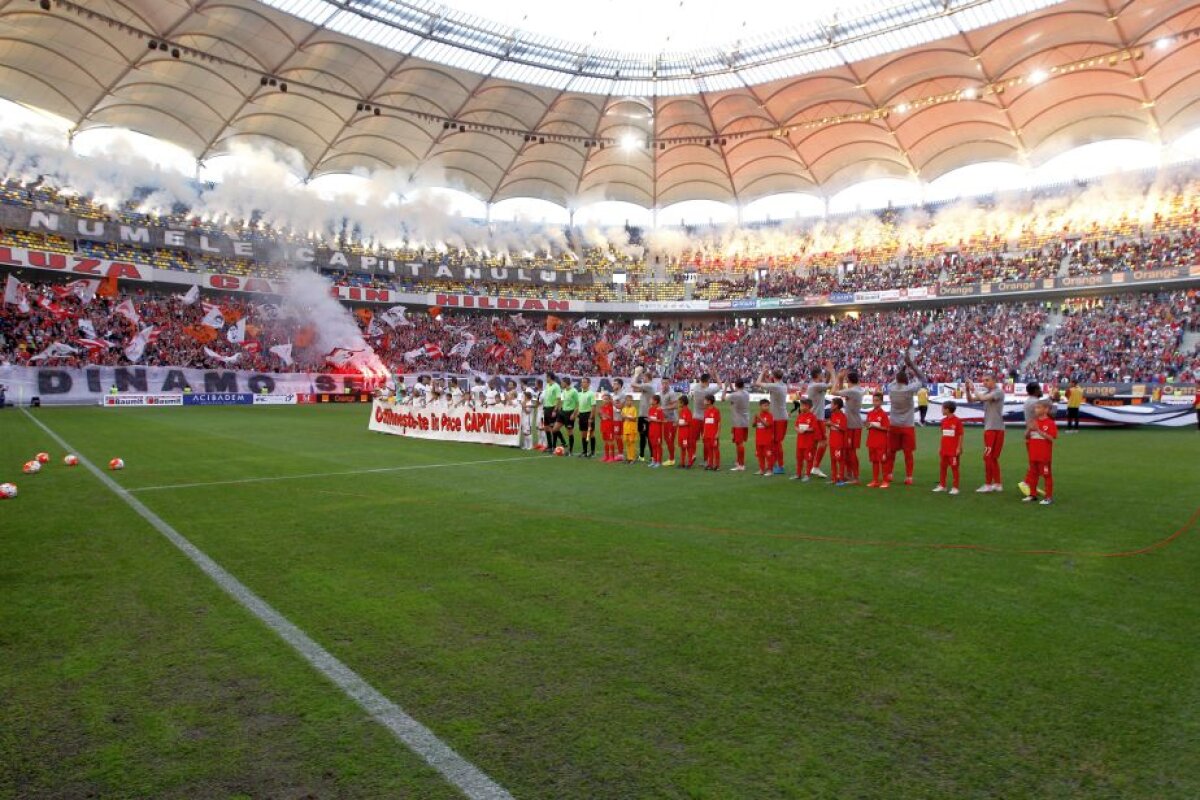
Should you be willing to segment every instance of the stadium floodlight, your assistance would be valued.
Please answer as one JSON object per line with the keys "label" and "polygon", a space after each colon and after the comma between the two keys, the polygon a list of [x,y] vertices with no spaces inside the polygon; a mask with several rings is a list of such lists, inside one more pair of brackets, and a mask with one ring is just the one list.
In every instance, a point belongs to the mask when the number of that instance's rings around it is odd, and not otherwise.
{"label": "stadium floodlight", "polygon": [[1042,69],[1036,69],[1029,75],[1029,82],[1035,85],[1043,83],[1048,77],[1048,73]]}
{"label": "stadium floodlight", "polygon": [[962,91],[961,96],[964,99],[969,100],[973,100],[977,98],[978,93],[975,87],[969,87]]}
{"label": "stadium floodlight", "polygon": [[639,141],[637,137],[631,134],[627,134],[621,138],[620,142],[623,149],[627,151],[631,151],[637,148],[639,144]]}
{"label": "stadium floodlight", "polygon": [[1161,37],[1155,41],[1155,49],[1162,50],[1168,48],[1172,43],[1172,39],[1169,37]]}
{"label": "stadium floodlight", "polygon": [[902,114],[907,113],[909,109],[909,105],[906,103],[901,103],[895,107],[896,113]]}

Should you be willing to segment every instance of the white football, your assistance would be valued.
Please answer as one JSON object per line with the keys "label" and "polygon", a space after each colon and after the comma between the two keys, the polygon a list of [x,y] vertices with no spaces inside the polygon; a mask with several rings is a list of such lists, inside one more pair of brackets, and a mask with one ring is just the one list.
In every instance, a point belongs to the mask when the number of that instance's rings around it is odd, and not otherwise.
{"label": "white football", "polygon": [[9,483],[0,483],[0,499],[7,499],[16,497],[18,493],[16,485]]}
{"label": "white football", "polygon": [[109,465],[110,470],[119,470],[123,469],[125,465],[122,459],[118,458],[114,458],[110,460]]}
{"label": "white football", "polygon": [[34,474],[40,472],[42,464],[35,460],[27,461],[23,466],[23,472],[27,474]]}
{"label": "white football", "polygon": [[78,464],[78,459],[74,454],[69,454],[63,457],[64,464],[68,466],[74,466]]}

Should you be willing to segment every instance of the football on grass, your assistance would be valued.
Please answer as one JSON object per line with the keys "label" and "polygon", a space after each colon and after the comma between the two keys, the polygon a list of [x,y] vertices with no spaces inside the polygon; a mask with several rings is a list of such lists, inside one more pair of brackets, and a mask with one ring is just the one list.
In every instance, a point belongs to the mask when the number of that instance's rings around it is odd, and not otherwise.
{"label": "football on grass", "polygon": [[75,455],[69,454],[63,457],[63,463],[68,466],[74,466],[79,463],[78,459]]}
{"label": "football on grass", "polygon": [[125,465],[122,459],[118,458],[114,458],[110,460],[108,465],[111,470],[119,470],[123,469]]}
{"label": "football on grass", "polygon": [[9,483],[0,483],[0,499],[7,499],[16,497],[18,493],[16,485]]}
{"label": "football on grass", "polygon": [[45,464],[49,462],[50,458],[49,454],[45,452],[39,452],[36,456],[36,460],[40,463]]}
{"label": "football on grass", "polygon": [[27,474],[35,474],[39,472],[41,468],[41,464],[36,460],[27,461],[23,466],[23,472]]}
{"label": "football on grass", "polygon": [[561,446],[557,446],[554,451],[555,456],[563,456],[565,452],[564,448]]}

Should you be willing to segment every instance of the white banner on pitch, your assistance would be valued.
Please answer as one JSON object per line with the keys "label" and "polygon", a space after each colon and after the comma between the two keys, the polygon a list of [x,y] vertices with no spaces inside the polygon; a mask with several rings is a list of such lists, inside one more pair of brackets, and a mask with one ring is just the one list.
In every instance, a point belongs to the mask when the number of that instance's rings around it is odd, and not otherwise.
{"label": "white banner on pitch", "polygon": [[515,406],[491,406],[476,410],[466,406],[452,406],[445,402],[431,403],[425,406],[393,404],[376,398],[372,407],[369,430],[414,438],[494,444],[515,447],[519,446],[521,423],[521,410]]}

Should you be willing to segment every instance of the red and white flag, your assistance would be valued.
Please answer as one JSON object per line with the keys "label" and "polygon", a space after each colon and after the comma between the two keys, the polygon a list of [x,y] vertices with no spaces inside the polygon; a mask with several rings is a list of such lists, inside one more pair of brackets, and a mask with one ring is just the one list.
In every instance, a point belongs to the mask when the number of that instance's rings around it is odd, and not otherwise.
{"label": "red and white flag", "polygon": [[444,358],[445,356],[439,344],[428,342],[424,345],[424,349],[427,356],[431,358]]}
{"label": "red and white flag", "polygon": [[133,363],[139,363],[143,357],[147,346],[157,340],[159,333],[155,327],[151,326],[140,330],[129,342],[124,349],[124,353],[127,359]]}
{"label": "red and white flag", "polygon": [[50,287],[58,299],[64,299],[69,296],[75,296],[85,305],[91,302],[95,297],[100,284],[99,280],[86,280],[80,279],[63,285]]}
{"label": "red and white flag", "polygon": [[352,363],[368,352],[359,348],[354,350],[338,347],[330,351],[325,358],[326,363],[336,367],[342,367]]}
{"label": "red and white flag", "polygon": [[114,312],[126,317],[129,321],[138,326],[141,321],[136,309],[131,299],[126,299],[115,308]]}
{"label": "red and white flag", "polygon": [[72,312],[60,306],[47,296],[43,295],[38,297],[37,304],[42,308],[51,313],[56,321],[60,321],[70,316]]}
{"label": "red and white flag", "polygon": [[81,338],[75,338],[76,343],[83,347],[91,353],[103,352],[116,346],[115,344],[106,340],[95,338]]}
{"label": "red and white flag", "polygon": [[28,359],[29,363],[50,358],[61,358],[73,355],[79,352],[77,349],[63,343],[56,342],[51,344],[42,351]]}
{"label": "red and white flag", "polygon": [[28,298],[28,288],[13,276],[9,274],[6,279],[4,295],[4,303],[16,305],[22,313],[29,313],[31,309]]}

